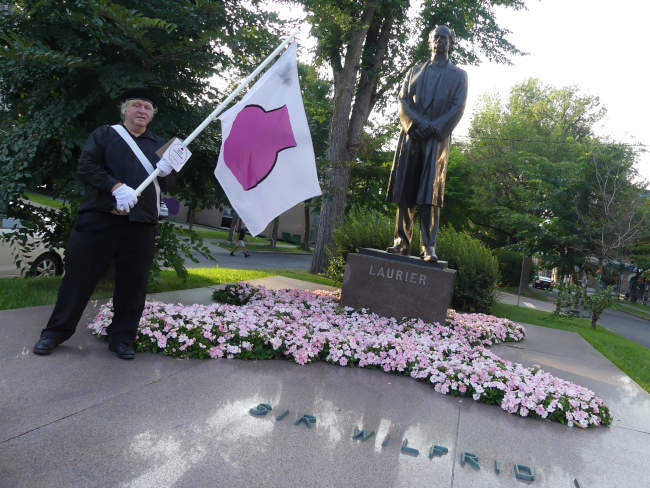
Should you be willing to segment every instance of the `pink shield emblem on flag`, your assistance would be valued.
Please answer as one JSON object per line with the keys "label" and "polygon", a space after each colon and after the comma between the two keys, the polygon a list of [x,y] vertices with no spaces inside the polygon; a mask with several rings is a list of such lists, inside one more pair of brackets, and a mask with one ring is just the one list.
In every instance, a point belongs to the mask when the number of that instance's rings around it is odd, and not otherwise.
{"label": "pink shield emblem on flag", "polygon": [[292,147],[297,147],[286,105],[266,112],[262,107],[255,105],[247,105],[237,115],[233,123],[229,134],[224,143],[224,162],[245,190],[249,190],[255,187],[270,174],[277,160],[277,156],[280,151]]}

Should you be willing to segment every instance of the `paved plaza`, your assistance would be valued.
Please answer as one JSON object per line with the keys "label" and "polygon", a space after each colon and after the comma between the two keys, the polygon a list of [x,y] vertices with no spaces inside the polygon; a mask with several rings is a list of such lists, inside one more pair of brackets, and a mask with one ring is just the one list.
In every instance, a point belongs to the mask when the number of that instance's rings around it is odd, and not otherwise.
{"label": "paved plaza", "polygon": [[[374,370],[338,367],[322,363],[300,366],[287,361],[181,360],[140,352],[134,361],[121,361],[107,350],[106,344],[88,333],[84,327],[97,311],[97,302],[88,306],[76,335],[45,358],[32,355],[31,349],[53,306],[0,311],[0,487],[412,487],[537,487],[560,488],[640,487],[650,485],[650,396],[576,334],[528,325],[526,341],[495,346],[493,350],[502,357],[528,365],[536,364],[558,376],[592,388],[609,405],[615,419],[611,427],[586,430],[507,414],[499,408],[436,393],[428,384]],[[210,303],[211,288],[157,294],[149,299],[186,303]],[[255,282],[273,288],[295,287],[316,288],[324,287],[284,278],[266,278]],[[248,411],[262,402],[274,407],[267,416],[253,416]],[[355,427],[376,431],[367,441],[352,439]],[[477,455],[480,469],[460,462],[463,452]],[[305,413],[317,418],[312,428],[293,422]],[[428,459],[429,448],[434,444],[448,448],[448,453]],[[402,453],[400,448],[405,437],[419,455]],[[534,481],[517,480],[514,471],[517,464],[522,474],[533,473]],[[289,409],[289,414],[281,421],[275,416]]]}

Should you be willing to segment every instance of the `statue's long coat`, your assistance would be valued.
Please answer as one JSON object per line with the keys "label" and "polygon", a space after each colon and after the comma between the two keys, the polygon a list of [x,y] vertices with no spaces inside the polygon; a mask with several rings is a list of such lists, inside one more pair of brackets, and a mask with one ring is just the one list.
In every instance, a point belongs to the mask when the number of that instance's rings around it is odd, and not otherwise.
{"label": "statue's long coat", "polygon": [[[464,110],[467,94],[467,73],[449,62],[439,67],[431,61],[411,68],[402,86],[399,98],[399,111],[401,130],[391,172],[387,195],[389,201],[406,204],[411,207],[418,205],[431,205],[442,206],[450,143],[451,133],[461,118]],[[416,140],[408,133],[416,120],[422,126],[431,126],[437,131],[437,138],[432,137],[425,139]]]}

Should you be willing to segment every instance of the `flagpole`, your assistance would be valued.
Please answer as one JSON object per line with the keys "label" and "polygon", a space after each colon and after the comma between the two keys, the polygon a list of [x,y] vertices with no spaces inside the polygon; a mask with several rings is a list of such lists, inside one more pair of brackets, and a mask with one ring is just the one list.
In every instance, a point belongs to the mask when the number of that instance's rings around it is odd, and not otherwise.
{"label": "flagpole", "polygon": [[[204,130],[206,126],[214,120],[237,95],[279,54],[284,47],[292,41],[299,32],[297,29],[281,43],[254,71],[243,81],[236,88],[193,132],[182,142],[185,147],[191,142]],[[159,174],[160,171],[157,167],[135,190],[138,197],[142,192]]]}

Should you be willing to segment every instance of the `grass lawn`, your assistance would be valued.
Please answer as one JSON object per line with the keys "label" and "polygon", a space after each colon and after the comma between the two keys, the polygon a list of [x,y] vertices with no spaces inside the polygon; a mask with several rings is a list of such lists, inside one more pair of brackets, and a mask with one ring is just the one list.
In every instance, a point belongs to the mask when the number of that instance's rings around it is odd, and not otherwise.
{"label": "grass lawn", "polygon": [[[305,271],[285,270],[247,270],[220,268],[188,268],[189,278],[185,281],[181,280],[174,271],[163,271],[161,282],[150,288],[149,292],[159,292],[203,287],[276,275],[332,286],[340,286],[340,284],[321,276],[311,274]],[[51,277],[49,278],[6,278],[0,279],[0,310],[52,304],[55,303],[61,277]],[[112,296],[112,283],[101,282],[93,294],[92,299],[108,298]]]}
{"label": "grass lawn", "polygon": [[504,317],[519,322],[575,332],[579,334],[602,354],[640,385],[644,389],[650,393],[650,349],[599,326],[594,330],[591,326],[590,320],[582,318],[556,318],[550,313],[498,303],[493,306],[492,313],[499,317]]}
{"label": "grass lawn", "polygon": [[[246,241],[246,246],[251,251],[261,251],[284,252],[306,254],[311,254],[311,251],[305,251],[301,246],[293,244],[284,244],[273,249],[270,244],[270,239],[265,237],[254,237],[247,234]],[[232,249],[234,243],[228,242],[228,231],[221,229],[211,230],[194,228],[193,231],[204,239],[209,239],[219,246],[228,250]]]}
{"label": "grass lawn", "polygon": [[[276,246],[274,249],[269,242],[262,244],[251,243],[250,241],[246,241],[246,246],[249,251],[276,252],[282,253],[305,254],[312,254],[312,252],[304,250],[302,247],[295,245]],[[222,241],[217,243],[218,246],[228,250],[233,248],[234,244]]]}
{"label": "grass lawn", "polygon": [[49,197],[34,193],[26,192],[25,197],[32,202],[36,203],[50,207],[59,209],[63,207],[64,203],[60,201],[49,198]]}
{"label": "grass lawn", "polygon": [[650,306],[645,305],[641,304],[628,302],[621,302],[616,303],[611,307],[613,310],[617,310],[622,311],[643,319],[650,320]]}

